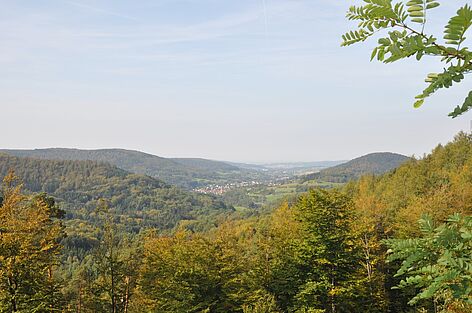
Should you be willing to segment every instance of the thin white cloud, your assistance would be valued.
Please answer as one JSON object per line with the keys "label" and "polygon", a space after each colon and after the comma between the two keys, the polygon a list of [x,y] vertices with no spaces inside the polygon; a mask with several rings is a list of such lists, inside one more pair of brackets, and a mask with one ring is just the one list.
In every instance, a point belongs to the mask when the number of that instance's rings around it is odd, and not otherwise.
{"label": "thin white cloud", "polygon": [[110,10],[104,9],[79,2],[74,1],[64,0],[63,3],[66,3],[72,6],[90,11],[101,14],[112,16],[129,20],[133,21],[137,21],[139,20],[135,18],[127,15],[115,12]]}

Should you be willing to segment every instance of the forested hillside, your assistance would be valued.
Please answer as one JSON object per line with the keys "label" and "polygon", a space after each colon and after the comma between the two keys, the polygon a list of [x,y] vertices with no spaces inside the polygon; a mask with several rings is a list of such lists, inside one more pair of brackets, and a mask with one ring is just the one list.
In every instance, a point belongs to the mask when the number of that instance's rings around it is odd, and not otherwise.
{"label": "forested hillside", "polygon": [[[180,208],[186,208],[186,203],[212,205],[211,197],[196,199],[151,178],[127,173],[112,166],[95,162],[61,161],[44,161],[6,156],[1,156],[2,174],[12,165],[23,178],[27,188],[36,191],[48,191],[60,198],[69,217],[84,218],[65,202],[84,203],[85,207],[102,204],[95,202],[97,194],[106,195],[117,207],[86,213],[100,221],[100,227],[65,223],[68,236],[64,240],[58,227],[60,212],[47,196],[23,197],[8,177],[2,189],[3,201],[1,210],[12,244],[31,245],[42,237],[14,235],[30,226],[25,221],[34,220],[39,211],[44,215],[37,227],[48,231],[44,236],[61,238],[65,248],[50,243],[51,251],[62,251],[59,260],[39,248],[38,253],[20,258],[38,267],[34,272],[26,272],[31,266],[18,265],[15,272],[0,272],[1,277],[11,276],[39,296],[33,298],[23,293],[22,289],[0,291],[0,308],[10,308],[11,299],[20,308],[40,307],[57,308],[65,312],[231,312],[238,313],[325,312],[363,312],[382,313],[445,312],[470,313],[470,250],[472,246],[472,219],[458,215],[470,216],[472,212],[472,135],[461,133],[451,143],[435,148],[431,154],[421,159],[412,159],[390,172],[381,176],[368,175],[337,189],[315,189],[303,194],[293,203],[282,205],[269,214],[245,219],[221,221],[205,231],[198,231],[184,223],[172,233],[149,230],[135,234],[127,232],[120,220],[127,213],[133,219],[128,206],[114,201],[117,196],[146,206],[161,198],[165,214],[143,215],[163,226],[174,225],[165,217],[175,214],[175,220],[182,218]],[[18,251],[1,248],[0,260],[12,260]],[[52,263],[60,261],[60,266],[54,270],[54,279],[47,275]],[[194,212],[206,212],[193,208],[182,211],[195,217]]]}
{"label": "forested hillside", "polygon": [[169,159],[177,163],[181,164],[190,168],[198,169],[207,171],[226,172],[236,171],[240,170],[240,168],[224,162],[205,159],[199,158],[173,158]]}
{"label": "forested hillside", "polygon": [[66,217],[71,220],[76,219],[86,221],[95,222],[96,218],[94,211],[102,199],[106,200],[111,209],[115,220],[119,223],[136,230],[146,226],[150,226],[167,229],[174,227],[181,220],[194,220],[222,213],[227,213],[233,211],[223,203],[210,196],[191,193],[169,185],[152,177],[130,173],[107,163],[92,161],[72,161],[44,160],[15,157],[0,153],[0,176],[5,176],[11,169],[23,184],[26,190],[35,193],[44,192],[56,198],[62,209],[66,210]]}
{"label": "forested hillside", "polygon": [[408,157],[399,154],[386,152],[384,153],[374,153],[362,156],[345,163],[322,170],[320,172],[308,175],[307,175],[301,179],[305,181],[312,180],[316,180],[337,183],[343,183],[357,179],[363,175],[372,174],[377,175],[385,173],[396,168],[409,159]]}
{"label": "forested hillside", "polygon": [[210,184],[222,184],[244,180],[249,180],[267,177],[260,171],[241,169],[232,165],[222,162],[202,159],[180,158],[173,159],[165,158],[137,151],[117,149],[84,150],[74,149],[52,148],[50,149],[20,150],[8,150],[4,149],[0,151],[14,156],[56,160],[85,160],[107,162],[131,173],[142,174],[157,178],[169,184],[179,186],[187,189],[191,189]]}
{"label": "forested hillside", "polygon": [[[402,264],[395,260],[408,256],[413,243],[420,243],[422,239],[412,239],[399,243],[383,241],[388,238],[412,238],[428,232],[425,228],[435,229],[434,223],[441,223],[454,213],[472,214],[472,175],[472,136],[461,133],[448,145],[438,147],[424,159],[408,161],[397,169],[378,177],[368,175],[338,190],[313,190],[301,196],[295,204],[282,206],[268,216],[257,219],[229,223],[216,230],[204,234],[178,233],[172,237],[148,237],[144,248],[143,279],[139,281],[142,293],[137,295],[139,300],[149,304],[148,312],[188,311],[195,307],[213,312],[469,312],[472,308],[468,303],[451,292],[456,288],[467,294],[470,283],[467,275],[444,268],[438,273],[421,270],[427,263],[420,257],[418,262],[415,254],[410,254],[411,263],[404,263],[398,277],[393,277]],[[461,253],[464,274],[470,264],[470,230],[472,225],[463,226],[463,243],[456,247],[456,252],[446,252],[438,247],[429,262],[454,262],[446,258],[448,253]],[[425,219],[421,227],[417,222],[424,213],[430,214],[432,220]],[[388,257],[388,244],[395,248],[398,254]],[[410,271],[413,276],[406,282],[399,282]],[[465,278],[462,288],[453,284],[460,284],[460,275]],[[411,300],[420,290],[425,292]],[[426,292],[432,282],[437,277],[434,285]],[[452,224],[449,234],[456,230]],[[172,275],[177,267],[178,277]]]}
{"label": "forested hillside", "polygon": [[347,185],[346,189],[366,212],[383,218],[390,223],[389,230],[398,235],[411,234],[415,229],[418,231],[416,223],[423,213],[430,213],[439,221],[444,221],[448,215],[457,212],[472,214],[472,135],[464,133],[459,133],[452,142],[445,145],[439,145],[428,155],[421,159],[411,159],[389,173],[376,177],[369,175],[364,176],[360,180]]}

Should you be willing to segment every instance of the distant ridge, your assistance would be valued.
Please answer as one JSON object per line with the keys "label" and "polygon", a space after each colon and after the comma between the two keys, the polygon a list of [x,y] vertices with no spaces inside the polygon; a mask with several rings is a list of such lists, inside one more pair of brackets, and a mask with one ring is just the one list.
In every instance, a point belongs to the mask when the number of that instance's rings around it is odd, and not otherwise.
{"label": "distant ridge", "polygon": [[143,174],[160,179],[169,184],[189,189],[221,181],[236,179],[243,175],[252,175],[254,171],[247,169],[242,169],[224,162],[195,158],[165,158],[138,151],[121,149],[106,149],[90,150],[59,148],[47,148],[49,149],[17,150],[0,149],[0,151],[13,156],[52,160],[75,160],[82,161],[86,160],[93,161],[106,162],[126,171],[138,174]]}
{"label": "distant ridge", "polygon": [[201,170],[212,171],[238,171],[240,168],[224,162],[211,160],[200,158],[172,158],[168,159],[183,165],[187,167]]}
{"label": "distant ridge", "polygon": [[369,174],[379,175],[391,171],[410,159],[409,157],[400,154],[388,152],[378,152],[369,154],[359,157],[347,162],[330,168],[324,169],[317,173],[307,175],[302,178],[303,181],[316,180],[338,183],[344,183],[359,178],[364,175]]}

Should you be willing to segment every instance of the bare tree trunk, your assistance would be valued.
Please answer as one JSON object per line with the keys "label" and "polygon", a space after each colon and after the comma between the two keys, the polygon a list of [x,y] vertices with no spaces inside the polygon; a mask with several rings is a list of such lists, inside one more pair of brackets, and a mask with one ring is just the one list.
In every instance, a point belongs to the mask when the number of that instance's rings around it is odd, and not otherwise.
{"label": "bare tree trunk", "polygon": [[368,278],[369,282],[370,282],[372,278],[373,268],[371,261],[370,254],[369,242],[367,236],[367,234],[365,234],[363,240],[364,252],[366,268]]}
{"label": "bare tree trunk", "polygon": [[[52,289],[53,285],[53,277],[52,270],[51,266],[48,266],[48,271],[47,269],[49,284],[50,282],[50,286]],[[54,309],[52,304],[50,304],[50,312],[54,312]],[[53,292],[53,290],[50,291]]]}
{"label": "bare tree trunk", "polygon": [[[336,308],[334,299],[334,295],[331,295],[331,312],[334,313],[336,312]],[[335,279],[336,278],[332,277],[332,281],[331,282],[333,290],[335,287]]]}
{"label": "bare tree trunk", "polygon": [[78,298],[77,309],[77,313],[81,313],[82,309],[82,290],[83,286],[82,285],[82,281],[80,281],[79,284]]}
{"label": "bare tree trunk", "polygon": [[[115,279],[114,275],[113,264],[110,264],[111,285],[111,291],[110,289],[111,294],[112,308],[112,313],[116,313],[116,304],[115,287]],[[112,260],[111,262],[113,262]]]}
{"label": "bare tree trunk", "polygon": [[125,279],[126,287],[124,303],[124,313],[128,313],[129,302],[130,294],[130,277],[128,276],[127,275]]}

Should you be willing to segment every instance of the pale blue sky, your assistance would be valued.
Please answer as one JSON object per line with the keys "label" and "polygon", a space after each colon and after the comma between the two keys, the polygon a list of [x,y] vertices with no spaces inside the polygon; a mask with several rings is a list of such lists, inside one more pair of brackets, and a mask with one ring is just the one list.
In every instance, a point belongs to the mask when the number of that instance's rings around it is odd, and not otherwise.
{"label": "pale blue sky", "polygon": [[[196,157],[237,161],[306,161],[349,158],[375,151],[387,151],[420,155],[442,142],[447,142],[460,129],[469,130],[471,113],[452,121],[446,114],[464,98],[471,84],[470,78],[460,87],[442,92],[419,110],[412,109],[413,96],[424,87],[423,78],[426,73],[438,70],[437,63],[429,61],[422,65],[412,60],[392,65],[369,63],[370,48],[375,42],[349,48],[340,48],[340,35],[350,27],[343,17],[349,5],[360,1],[310,0],[23,0],[0,0],[0,99],[2,116],[0,127],[2,148],[32,148],[55,147],[98,148],[118,147],[140,150],[163,156]],[[431,17],[439,31],[453,9],[468,1],[449,1]]]}

